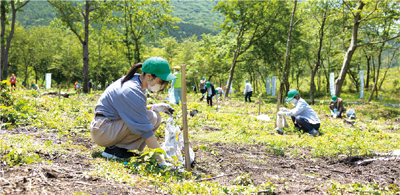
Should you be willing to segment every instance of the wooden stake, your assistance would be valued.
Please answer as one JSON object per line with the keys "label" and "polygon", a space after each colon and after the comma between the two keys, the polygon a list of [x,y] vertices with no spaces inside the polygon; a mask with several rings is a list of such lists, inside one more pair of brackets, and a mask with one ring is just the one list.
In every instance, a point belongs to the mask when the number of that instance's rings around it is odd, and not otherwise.
{"label": "wooden stake", "polygon": [[184,144],[185,160],[186,170],[189,171],[191,170],[191,165],[189,149],[189,139],[188,134],[187,115],[187,97],[186,78],[186,65],[182,65],[181,68],[181,86],[182,94],[181,92],[182,106],[182,119],[184,140]]}
{"label": "wooden stake", "polygon": [[[216,97],[217,95],[216,100],[216,105],[217,103],[216,107],[216,111],[218,111],[218,97],[219,93],[217,93]],[[221,95],[222,95],[222,94],[221,93]]]}
{"label": "wooden stake", "polygon": [[262,97],[261,99],[262,94],[262,92],[259,96],[259,116],[261,113],[261,101]]}
{"label": "wooden stake", "polygon": [[59,95],[58,93],[59,96],[59,100],[61,97],[61,84],[59,84]]}

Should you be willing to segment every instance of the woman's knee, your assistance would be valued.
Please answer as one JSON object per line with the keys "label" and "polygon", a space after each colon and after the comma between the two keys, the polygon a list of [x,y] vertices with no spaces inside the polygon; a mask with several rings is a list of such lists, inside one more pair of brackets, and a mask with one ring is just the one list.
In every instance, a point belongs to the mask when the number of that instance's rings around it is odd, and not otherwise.
{"label": "woman's knee", "polygon": [[147,114],[150,122],[152,124],[154,128],[158,128],[156,127],[160,126],[162,118],[160,114],[158,113],[160,112],[156,112],[149,110],[147,110]]}

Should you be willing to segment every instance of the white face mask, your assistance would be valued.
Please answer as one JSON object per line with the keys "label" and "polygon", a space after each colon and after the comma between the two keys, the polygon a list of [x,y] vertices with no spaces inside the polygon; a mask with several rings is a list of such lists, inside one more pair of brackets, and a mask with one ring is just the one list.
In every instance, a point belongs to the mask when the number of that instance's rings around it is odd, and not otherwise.
{"label": "white face mask", "polygon": [[290,102],[291,102],[294,107],[297,101],[294,97]]}
{"label": "white face mask", "polygon": [[153,86],[150,85],[150,81],[148,81],[148,90],[152,91],[153,92],[157,92],[161,90],[162,88],[161,84],[156,84]]}

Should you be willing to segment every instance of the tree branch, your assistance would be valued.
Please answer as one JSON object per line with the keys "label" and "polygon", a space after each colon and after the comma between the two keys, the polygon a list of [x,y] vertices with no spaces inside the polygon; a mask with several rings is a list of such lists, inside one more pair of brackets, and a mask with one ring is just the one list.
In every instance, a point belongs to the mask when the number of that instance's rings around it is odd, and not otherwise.
{"label": "tree branch", "polygon": [[370,12],[365,18],[358,21],[359,22],[371,19],[373,19],[368,17],[371,16],[377,9],[377,7],[380,1],[378,0],[377,1],[377,2],[373,11]]}
{"label": "tree branch", "polygon": [[54,6],[58,9],[65,19],[66,24],[67,24],[70,29],[78,38],[83,45],[83,41],[84,42],[80,36],[72,26],[72,24],[70,22],[72,21],[68,21],[68,18],[64,12],[64,10],[60,7]]}
{"label": "tree branch", "polygon": [[384,40],[380,41],[365,43],[360,45],[356,45],[356,47],[361,47],[373,44],[382,43],[395,39],[399,37],[400,37],[400,34],[397,35],[397,36]]}
{"label": "tree branch", "polygon": [[91,12],[100,8],[100,6],[93,8],[88,11]]}
{"label": "tree branch", "polygon": [[18,7],[17,7],[15,11],[17,11],[21,8],[25,6],[30,0],[27,0],[25,3]]}
{"label": "tree branch", "polygon": [[350,13],[354,16],[352,17],[356,17],[352,11],[352,10],[347,4],[344,0],[342,0],[342,1],[350,11]]}

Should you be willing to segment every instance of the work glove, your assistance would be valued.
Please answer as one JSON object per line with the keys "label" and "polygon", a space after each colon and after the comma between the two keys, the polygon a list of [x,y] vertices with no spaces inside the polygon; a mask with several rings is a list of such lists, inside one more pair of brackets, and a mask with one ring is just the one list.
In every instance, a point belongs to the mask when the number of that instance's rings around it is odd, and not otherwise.
{"label": "work glove", "polygon": [[158,103],[160,104],[156,104],[152,106],[151,110],[158,112],[163,112],[171,116],[172,116],[173,112],[175,111],[169,104],[163,103]]}
{"label": "work glove", "polygon": [[288,112],[289,110],[284,107],[283,107],[279,109],[281,110],[280,111],[284,112]]}

